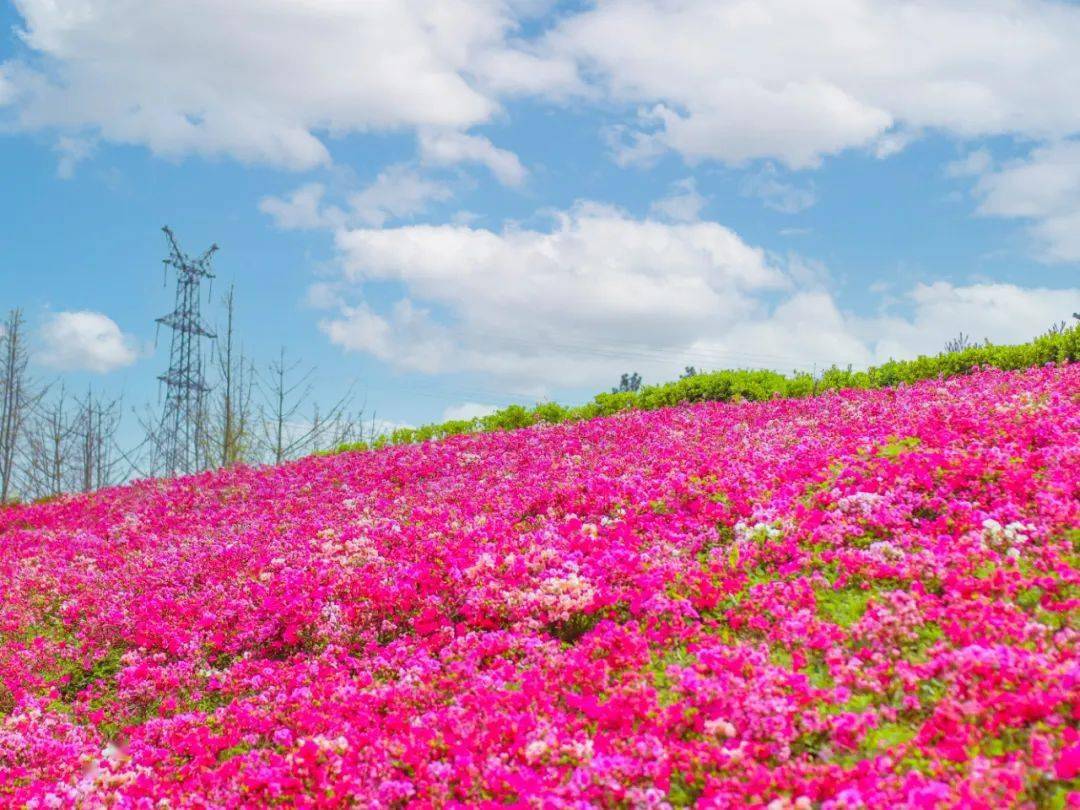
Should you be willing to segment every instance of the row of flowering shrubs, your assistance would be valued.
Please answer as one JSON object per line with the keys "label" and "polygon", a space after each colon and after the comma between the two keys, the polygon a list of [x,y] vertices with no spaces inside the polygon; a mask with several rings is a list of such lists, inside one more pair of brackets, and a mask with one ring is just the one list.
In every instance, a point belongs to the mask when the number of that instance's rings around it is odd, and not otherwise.
{"label": "row of flowering shrubs", "polygon": [[135,485],[0,511],[0,805],[27,807],[497,806],[663,808],[677,806],[807,808],[1080,807],[1080,637],[1080,365],[1049,365],[1022,372],[993,370],[879,390],[848,390],[800,399],[698,404],[510,432],[480,433],[434,442]]}
{"label": "row of flowering shrubs", "polygon": [[354,442],[337,447],[339,452],[415,443],[478,431],[512,430],[540,423],[552,424],[596,418],[632,409],[649,410],[688,403],[712,401],[759,401],[778,397],[799,398],[842,389],[873,389],[937,378],[946,378],[970,373],[973,368],[990,367],[1005,370],[1019,370],[1049,363],[1075,362],[1080,359],[1080,323],[1072,327],[1055,329],[1025,344],[1013,345],[982,344],[933,356],[921,356],[913,360],[893,361],[861,371],[832,367],[816,377],[808,373],[783,374],[765,370],[727,370],[696,374],[673,382],[643,387],[637,391],[603,393],[581,406],[567,407],[550,401],[531,408],[513,404],[489,415],[467,420],[454,420],[417,427],[400,427],[370,442]]}

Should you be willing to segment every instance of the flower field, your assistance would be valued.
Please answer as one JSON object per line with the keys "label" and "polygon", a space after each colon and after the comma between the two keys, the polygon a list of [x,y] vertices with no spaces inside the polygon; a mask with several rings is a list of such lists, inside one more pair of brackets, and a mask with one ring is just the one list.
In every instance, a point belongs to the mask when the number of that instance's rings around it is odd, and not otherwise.
{"label": "flower field", "polygon": [[710,403],[537,428],[159,481],[0,512],[0,805],[33,807],[340,806],[666,807],[683,805],[784,808],[1080,806],[1080,364],[1011,372],[992,371],[905,387],[756,403]]}

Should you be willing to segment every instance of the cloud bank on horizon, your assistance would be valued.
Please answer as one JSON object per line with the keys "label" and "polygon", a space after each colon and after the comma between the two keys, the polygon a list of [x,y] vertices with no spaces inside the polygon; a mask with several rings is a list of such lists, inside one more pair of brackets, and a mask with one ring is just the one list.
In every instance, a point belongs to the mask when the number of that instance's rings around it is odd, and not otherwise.
{"label": "cloud bank on horizon", "polygon": [[[867,363],[939,349],[958,325],[1000,341],[1022,340],[1080,305],[1080,292],[997,281],[916,283],[887,294],[905,310],[844,311],[826,267],[812,257],[768,249],[703,214],[707,203],[696,177],[711,170],[743,172],[740,193],[774,212],[795,216],[819,202],[816,175],[845,153],[860,152],[888,161],[926,137],[948,137],[967,155],[940,170],[966,183],[975,215],[1017,223],[1027,231],[1030,253],[1049,266],[1080,262],[1080,6],[1051,0],[915,3],[878,0],[830,0],[794,6],[779,0],[602,0],[582,5],[533,0],[308,0],[159,0],[14,0],[21,19],[19,52],[0,64],[0,119],[12,130],[53,136],[60,177],[69,177],[103,145],[134,145],[166,158],[219,158],[295,174],[295,191],[265,195],[258,206],[279,229],[324,232],[339,258],[334,272],[310,288],[320,333],[342,350],[366,353],[395,368],[424,373],[463,372],[539,386],[586,384],[616,359],[664,376],[677,356],[701,366],[819,367],[832,362]],[[590,110],[602,119],[595,132],[613,164],[632,174],[675,156],[686,171],[641,217],[629,213],[619,199],[537,200],[538,224],[477,225],[465,210],[448,220],[430,212],[454,200],[456,177],[529,195],[537,168],[499,141],[523,101],[564,117]],[[412,157],[387,163],[368,185],[346,188],[325,182],[341,138],[374,132],[413,139]],[[84,351],[51,349],[54,365],[104,371],[135,360],[123,335],[68,328],[69,342],[98,341]],[[368,290],[391,283],[396,300],[376,302]],[[995,138],[1020,146],[1001,153]]]}

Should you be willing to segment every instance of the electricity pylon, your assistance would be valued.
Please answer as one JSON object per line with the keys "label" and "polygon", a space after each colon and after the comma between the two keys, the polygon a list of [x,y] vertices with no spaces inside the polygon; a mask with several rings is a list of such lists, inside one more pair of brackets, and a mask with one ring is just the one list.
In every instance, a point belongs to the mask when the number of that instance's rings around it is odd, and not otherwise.
{"label": "electricity pylon", "polygon": [[158,378],[166,387],[164,408],[155,439],[155,468],[167,476],[180,475],[196,471],[204,467],[205,396],[209,389],[203,376],[201,339],[212,339],[216,337],[202,322],[200,311],[200,283],[203,278],[213,279],[210,267],[211,258],[218,249],[216,243],[198,257],[191,258],[181,250],[171,229],[165,225],[164,230],[170,253],[163,261],[167,272],[170,267],[177,273],[175,306],[173,312],[156,319],[157,323],[171,329],[170,361],[168,370]]}

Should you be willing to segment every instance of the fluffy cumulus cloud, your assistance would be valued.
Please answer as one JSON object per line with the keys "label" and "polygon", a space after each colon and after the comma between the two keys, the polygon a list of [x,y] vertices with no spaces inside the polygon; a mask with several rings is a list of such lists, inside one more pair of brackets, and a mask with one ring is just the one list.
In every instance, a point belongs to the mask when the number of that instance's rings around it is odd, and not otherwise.
{"label": "fluffy cumulus cloud", "polygon": [[519,186],[526,180],[527,172],[517,156],[513,152],[495,147],[490,140],[482,136],[450,131],[437,132],[425,131],[420,134],[420,146],[422,159],[428,163],[439,166],[447,166],[462,163],[476,163],[484,166],[503,184],[509,186]]}
{"label": "fluffy cumulus cloud", "polygon": [[408,167],[392,166],[378,175],[374,182],[365,188],[350,195],[348,201],[353,217],[361,223],[378,226],[391,219],[400,219],[410,217],[425,211],[432,203],[449,199],[453,194],[446,185],[423,176]]}
{"label": "fluffy cumulus cloud", "polygon": [[371,184],[349,195],[344,207],[325,202],[327,188],[321,183],[305,184],[285,197],[267,196],[260,201],[259,208],[273,219],[277,227],[286,230],[333,229],[352,224],[380,226],[392,220],[407,219],[424,212],[434,203],[450,199],[454,195],[446,184],[425,176],[408,166],[394,165],[381,172]]}
{"label": "fluffy cumulus cloud", "polygon": [[695,179],[689,176],[672,184],[668,195],[656,201],[651,205],[650,210],[653,214],[663,219],[679,222],[691,222],[698,219],[701,211],[707,203],[706,198],[698,192]]}
{"label": "fluffy cumulus cloud", "polygon": [[993,0],[981,3],[953,0],[931,3],[907,3],[890,0],[830,0],[797,4],[776,0],[719,3],[712,0],[602,0],[581,13],[567,16],[544,40],[553,55],[573,57],[587,75],[611,97],[642,106],[640,127],[622,140],[632,156],[651,157],[657,149],[674,149],[693,160],[710,158],[735,163],[757,158],[775,158],[795,168],[816,165],[824,156],[865,146],[882,155],[892,154],[923,130],[933,129],[966,138],[1007,132],[1043,139],[1080,131],[1080,108],[1072,101],[1080,79],[1080,7],[1046,0]]}
{"label": "fluffy cumulus cloud", "polygon": [[869,316],[843,312],[827,288],[795,289],[761,317],[746,319],[718,336],[704,336],[695,347],[705,352],[750,352],[759,359],[756,364],[788,370],[783,363],[767,359],[776,356],[803,357],[800,367],[811,371],[833,363],[861,366],[940,352],[948,341],[958,337],[961,331],[975,341],[987,339],[1000,343],[1021,343],[1063,320],[1068,320],[1080,304],[1080,289],[1051,289],[996,283],[953,284],[945,281],[929,284],[916,284],[892,300],[890,305]]}
{"label": "fluffy cumulus cloud", "polygon": [[322,183],[309,183],[295,190],[286,197],[266,196],[259,203],[259,209],[272,218],[276,226],[285,230],[309,230],[326,228],[344,224],[346,218],[344,212],[339,208],[323,205],[326,189]]}
{"label": "fluffy cumulus cloud", "polygon": [[[521,186],[529,174],[517,155],[471,130],[478,125],[509,120],[507,100],[529,94],[549,104],[592,105],[609,119],[601,131],[619,165],[651,162],[674,150],[691,164],[709,159],[735,165],[768,160],[785,169],[816,168],[825,157],[858,148],[885,159],[931,131],[966,141],[1002,134],[1019,136],[1036,145],[1028,174],[1066,154],[1068,139],[1080,135],[1080,106],[1074,102],[1080,79],[1080,5],[1052,0],[943,0],[927,4],[889,0],[833,0],[796,4],[781,0],[606,0],[560,7],[549,0],[308,0],[198,0],[145,3],[134,0],[16,0],[23,48],[0,67],[0,101],[5,127],[57,130],[58,174],[68,177],[98,141],[141,144],[163,155],[219,155],[304,170],[330,162],[327,136],[376,131],[415,133],[421,165],[479,165],[505,186]],[[1004,214],[994,187],[1022,180],[1016,167],[992,176],[982,188],[985,214],[1029,217],[1045,258],[1071,261],[1077,256],[1075,207],[1022,215]],[[441,193],[421,177],[390,176],[394,189],[372,188],[354,222],[391,222],[401,209],[416,213]],[[813,187],[769,176],[750,179],[751,191],[777,210],[795,211],[814,202]],[[950,169],[958,176],[987,175],[989,154],[976,149]],[[656,213],[678,220],[694,207],[690,194]],[[312,186],[294,202],[311,205]]]}
{"label": "fluffy cumulus cloud", "polygon": [[981,283],[959,286],[944,282],[916,285],[905,297],[912,313],[907,317],[885,316],[854,323],[854,328],[866,337],[875,332],[879,335],[875,348],[875,360],[939,351],[946,340],[957,337],[960,331],[977,341],[987,339],[1002,343],[1017,343],[1025,341],[1057,322],[1070,320],[1073,312],[1080,311],[1080,289],[1050,289],[999,283]]}
{"label": "fluffy cumulus cloud", "polygon": [[1036,243],[1039,254],[1048,261],[1080,261],[1080,140],[1067,140],[1035,149],[1027,158],[1009,163],[997,169],[991,169],[988,160],[980,160],[972,173],[981,174],[976,187],[980,213],[988,216],[1020,218],[1030,221],[1030,232]]}
{"label": "fluffy cumulus cloud", "polygon": [[1080,85],[1080,7],[1050,0],[912,3],[889,0],[824,0],[794,5],[783,0],[720,3],[713,0],[604,0],[551,15],[551,3],[508,0],[370,0],[358,4],[329,0],[198,0],[145,3],[134,0],[82,0],[74,5],[42,0],[17,0],[26,54],[0,66],[0,103],[11,105],[21,126],[94,130],[110,141],[143,144],[162,154],[205,153],[306,169],[329,160],[323,134],[407,128],[427,132],[421,148],[432,160],[485,164],[503,183],[517,184],[525,174],[516,157],[465,131],[499,113],[503,99],[528,93],[558,104],[569,98],[635,109],[639,119],[615,125],[623,159],[646,159],[670,148],[692,160],[713,159],[736,163],[763,157],[803,168],[851,147],[888,156],[928,129],[967,138],[1008,132],[1042,140],[1080,132],[1074,88]]}
{"label": "fluffy cumulus cloud", "polygon": [[40,349],[36,359],[43,364],[64,371],[87,371],[97,373],[106,373],[132,364],[138,359],[139,351],[137,342],[132,336],[125,334],[113,320],[99,312],[83,310],[55,312],[40,327]]}
{"label": "fluffy cumulus cloud", "polygon": [[761,250],[748,246],[733,232],[715,223],[671,223],[634,219],[617,209],[584,202],[557,215],[550,230],[507,229],[496,231],[462,225],[420,225],[382,229],[343,229],[336,235],[343,262],[343,281],[356,292],[369,282],[396,282],[408,292],[396,305],[377,312],[365,300],[342,305],[321,324],[329,339],[347,349],[367,352],[399,367],[428,372],[460,370],[479,371],[506,378],[549,380],[565,373],[583,380],[623,345],[654,359],[689,345],[706,328],[737,318],[740,312],[756,306],[755,295],[784,287],[788,280]]}
{"label": "fluffy cumulus cloud", "polygon": [[[744,242],[737,234],[715,222],[679,222],[635,218],[618,209],[583,202],[556,216],[550,229],[505,228],[499,231],[460,225],[415,225],[392,228],[341,228],[336,234],[343,270],[333,296],[319,296],[328,313],[320,323],[325,335],[342,349],[369,354],[398,369],[432,373],[475,372],[519,386],[532,383],[540,393],[554,386],[591,385],[621,370],[636,369],[650,379],[667,379],[688,363],[703,368],[750,366],[813,370],[833,363],[861,365],[941,349],[960,327],[975,337],[1010,341],[1026,339],[1080,307],[1080,291],[1030,289],[1001,284],[916,286],[901,295],[897,304],[869,318],[843,312],[828,288],[826,274],[793,257],[780,259]],[[364,296],[368,283],[396,283],[403,294],[389,306],[378,306]]]}
{"label": "fluffy cumulus cloud", "polygon": [[990,169],[993,163],[993,158],[989,150],[985,148],[979,148],[969,152],[962,157],[947,164],[945,168],[946,177],[957,178],[976,177]]}
{"label": "fluffy cumulus cloud", "polygon": [[[499,0],[367,0],[363,2],[272,0],[170,0],[148,3],[137,0],[82,0],[75,4],[58,4],[49,0],[17,0],[27,57],[0,65],[0,101],[14,105],[16,122],[26,128],[90,129],[110,141],[145,145],[158,154],[219,154],[303,170],[330,160],[321,134],[423,127],[466,128],[489,119],[500,105],[481,75],[485,64],[497,66],[517,59],[520,70],[531,66],[542,76],[544,58],[514,51],[506,42],[523,17],[542,9],[536,4]],[[551,68],[551,83],[567,82],[569,66]]]}
{"label": "fluffy cumulus cloud", "polygon": [[78,164],[87,159],[93,153],[93,143],[84,139],[63,135],[57,139],[54,149],[58,156],[57,167],[57,176],[61,179],[71,179],[74,175]]}

